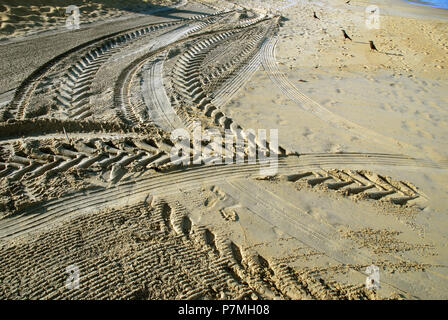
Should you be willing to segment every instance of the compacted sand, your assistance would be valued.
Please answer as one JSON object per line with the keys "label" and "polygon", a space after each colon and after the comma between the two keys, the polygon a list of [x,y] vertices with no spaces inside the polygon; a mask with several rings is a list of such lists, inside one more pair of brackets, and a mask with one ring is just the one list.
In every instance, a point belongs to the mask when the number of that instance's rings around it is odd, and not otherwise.
{"label": "compacted sand", "polygon": [[[448,146],[447,11],[395,1],[250,1],[151,2],[127,1],[124,7],[112,1],[88,1],[78,5],[89,17],[79,30],[67,31],[61,24],[63,17],[50,17],[66,5],[6,3],[0,7],[2,20],[0,52],[7,58],[1,62],[0,127],[0,297],[4,299],[354,299],[447,299],[447,218]],[[176,142],[175,129],[191,134],[209,130],[243,140],[243,150],[232,143],[225,154],[232,164],[208,163],[209,155],[187,154],[182,165],[169,156]],[[268,154],[276,171],[269,172],[261,158],[251,163],[250,145],[265,153],[265,138],[254,138],[239,129],[277,129],[279,149],[268,133]],[[366,28],[366,7],[375,5],[380,12],[379,29]],[[379,289],[366,288],[371,264],[379,268]],[[79,274],[79,286],[73,286],[71,269]],[[217,147],[211,141],[202,142],[203,149]],[[352,38],[344,40],[342,29]],[[371,51],[369,40],[379,50]],[[242,154],[244,163],[234,163]]]}

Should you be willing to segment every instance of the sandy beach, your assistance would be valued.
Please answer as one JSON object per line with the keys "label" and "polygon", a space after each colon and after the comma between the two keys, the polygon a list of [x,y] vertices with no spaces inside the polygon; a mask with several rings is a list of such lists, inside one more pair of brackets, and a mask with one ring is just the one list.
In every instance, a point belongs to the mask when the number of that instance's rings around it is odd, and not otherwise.
{"label": "sandy beach", "polygon": [[[448,10],[393,0],[363,1],[349,0],[295,1],[80,1],[81,28],[73,31],[65,29],[65,7],[73,1],[33,2],[7,1],[0,6],[0,53],[4,58],[0,64],[0,187],[0,299],[362,299],[447,299],[448,157]],[[210,154],[187,151],[182,163],[172,160],[180,130],[192,139],[182,146],[194,146],[194,133],[230,135],[231,145],[211,163]],[[67,285],[68,269],[80,275],[77,290]],[[225,143],[212,138],[201,141],[200,147],[210,150]],[[269,156],[276,171],[268,174],[260,155]],[[269,136],[253,138],[246,129],[267,130]],[[278,149],[273,149],[275,142],[271,129],[278,130]],[[258,150],[256,162],[251,162],[251,146]]]}

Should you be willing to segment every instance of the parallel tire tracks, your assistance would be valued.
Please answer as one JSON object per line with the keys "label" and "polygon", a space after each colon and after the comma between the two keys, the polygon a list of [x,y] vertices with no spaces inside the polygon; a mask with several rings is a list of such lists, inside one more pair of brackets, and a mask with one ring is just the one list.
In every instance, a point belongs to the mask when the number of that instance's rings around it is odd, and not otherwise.
{"label": "parallel tire tracks", "polygon": [[[239,179],[260,176],[260,168],[269,164],[256,164],[209,166],[193,167],[187,170],[183,169],[168,172],[163,174],[147,175],[103,189],[92,191],[86,191],[59,199],[51,200],[17,213],[12,217],[0,221],[0,238],[9,237],[46,224],[51,221],[75,212],[90,211],[94,208],[111,207],[120,203],[125,199],[129,201],[137,201],[148,194],[157,195],[164,195],[176,193],[179,189],[186,190],[197,187],[201,183],[212,183],[224,179]],[[318,168],[334,168],[342,165],[346,167],[353,163],[358,165],[364,161],[365,155],[337,155],[326,159],[326,163],[315,163],[316,159],[310,157],[301,161],[300,157],[287,157],[278,159],[278,174],[283,174],[294,176],[295,173]],[[388,159],[386,155],[384,159],[397,165],[414,166],[416,162],[406,158],[396,159]],[[378,164],[384,164],[382,157],[378,157]],[[375,157],[369,163],[375,163]]]}

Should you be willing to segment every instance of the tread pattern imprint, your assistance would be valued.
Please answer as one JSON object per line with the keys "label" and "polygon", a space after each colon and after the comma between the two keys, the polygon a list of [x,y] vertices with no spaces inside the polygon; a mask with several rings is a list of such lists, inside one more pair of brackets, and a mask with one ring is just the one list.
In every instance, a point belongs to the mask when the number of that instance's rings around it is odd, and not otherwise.
{"label": "tread pattern imprint", "polygon": [[[335,154],[301,155],[280,147],[277,153],[280,173],[275,176],[259,176],[260,163],[249,164],[247,146],[252,143],[269,154],[269,141],[254,141],[250,134],[240,137],[242,127],[221,109],[260,67],[270,51],[265,48],[277,34],[281,17],[224,3],[219,6],[209,1],[197,1],[195,5],[203,10],[203,14],[161,23],[142,25],[83,43],[46,62],[21,83],[12,100],[0,113],[0,299],[376,299],[415,298],[407,273],[429,271],[434,265],[418,262],[420,256],[435,254],[430,243],[408,243],[399,232],[371,227],[338,229],[324,224],[293,200],[280,199],[281,191],[295,199],[304,193],[343,205],[355,211],[380,205],[402,215],[425,209],[429,198],[412,183],[378,174],[368,168],[369,164],[433,167],[434,163],[401,155],[371,154],[364,170],[352,168],[364,164],[365,154]],[[203,127],[231,133],[245,142],[242,154],[246,164],[239,166],[183,166],[171,161],[169,154],[174,143],[170,138],[171,131],[180,127],[192,131],[198,121]],[[364,269],[369,265],[366,258],[372,252],[377,255],[377,263],[385,273],[382,292],[366,290]],[[66,289],[67,269],[74,264],[81,275],[78,289]],[[253,240],[261,232],[250,227],[257,224],[265,228],[267,239]],[[229,156],[236,160],[238,151],[234,143]],[[391,226],[400,223],[392,219]]]}

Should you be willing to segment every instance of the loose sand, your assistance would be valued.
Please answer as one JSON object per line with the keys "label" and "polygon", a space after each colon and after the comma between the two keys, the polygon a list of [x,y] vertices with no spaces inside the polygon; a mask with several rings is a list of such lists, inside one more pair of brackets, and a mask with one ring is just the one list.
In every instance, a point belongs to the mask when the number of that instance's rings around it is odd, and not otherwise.
{"label": "loose sand", "polygon": [[[210,299],[447,299],[448,144],[447,11],[395,1],[256,1],[248,0],[243,2],[205,1],[182,4],[177,15],[148,14],[133,25],[112,2],[92,1],[82,6],[82,10],[95,7],[97,18],[100,12],[113,21],[114,29],[86,25],[76,40],[61,34],[42,35],[42,43],[67,41],[67,52],[58,46],[57,52],[38,55],[31,63],[10,64],[21,71],[2,78],[6,93],[1,96],[0,162],[0,297],[15,299],[31,298]],[[276,175],[260,172],[261,164],[177,165],[168,158],[174,141],[169,133],[180,127],[192,132],[194,121],[223,133],[226,128],[238,137],[237,129],[278,129],[280,150]],[[5,3],[1,21],[7,40],[0,49],[12,57],[27,45],[39,46],[39,36],[24,37],[17,45],[13,38],[35,32],[35,25],[27,29],[24,17],[12,29],[5,20],[11,18],[13,5]],[[380,11],[380,29],[368,29],[365,24],[365,8],[376,4]],[[367,267],[373,264],[380,268],[380,289],[366,289]],[[75,290],[67,288],[67,266],[75,266],[80,273],[80,288]],[[47,6],[25,7],[29,10],[55,12],[58,7]],[[373,41],[378,51],[370,51],[369,41]],[[342,29],[353,39],[344,41]],[[64,21],[56,19],[52,27]]]}

